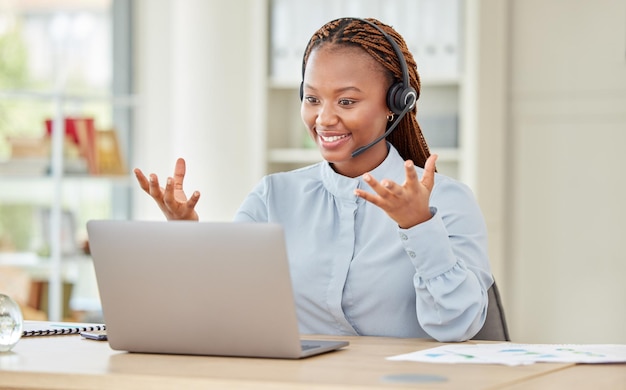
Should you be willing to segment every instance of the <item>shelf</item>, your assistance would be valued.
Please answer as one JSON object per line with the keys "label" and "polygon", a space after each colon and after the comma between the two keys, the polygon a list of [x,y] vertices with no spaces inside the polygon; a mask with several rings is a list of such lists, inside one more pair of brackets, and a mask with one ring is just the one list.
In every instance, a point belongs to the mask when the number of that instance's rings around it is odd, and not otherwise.
{"label": "shelf", "polygon": [[[19,158],[0,161],[0,177],[3,181],[10,180],[25,180],[52,181],[53,177],[50,173],[50,159],[46,158]],[[64,168],[68,168],[63,173],[64,179],[87,180],[105,180],[119,182],[122,184],[129,181],[131,175],[127,174],[123,175],[117,174],[90,174],[84,171],[87,165],[81,165],[73,164]],[[75,168],[78,170],[71,170]]]}
{"label": "shelf", "polygon": [[[25,78],[11,88],[0,88],[0,104],[14,114],[7,121],[6,131],[21,141],[36,136],[32,141],[45,141],[18,145],[26,148],[19,150],[9,139],[2,147],[0,162],[0,201],[5,207],[6,230],[11,234],[4,247],[22,251],[30,249],[29,238],[46,242],[48,258],[37,260],[49,283],[48,320],[61,320],[63,287],[61,278],[69,261],[65,244],[71,240],[83,241],[84,221],[90,218],[121,218],[131,215],[130,171],[117,169],[115,157],[119,154],[123,162],[130,160],[134,109],[141,105],[140,96],[132,94],[131,76],[133,53],[130,46],[132,15],[130,2],[119,1],[94,8],[82,6],[76,8],[79,16],[85,13],[90,18],[85,25],[83,19],[72,17],[66,20],[68,28],[53,36],[46,32],[47,22],[56,20],[64,12],[62,7],[51,6],[33,16],[29,5],[12,16],[27,29],[30,38],[23,42],[24,32],[15,30],[26,51],[43,53],[41,72],[28,72],[33,58],[22,64]],[[67,149],[65,134],[66,118],[89,116],[101,123],[98,127],[103,138],[98,140],[111,154],[102,159],[111,170],[97,170],[90,152],[96,141],[89,128],[74,129],[74,144],[84,134],[88,135],[76,151]],[[94,73],[84,71],[95,60],[100,65]],[[93,33],[85,34],[73,28],[77,23]],[[13,259],[28,261],[29,254],[16,254]],[[82,265],[92,263],[81,258],[74,263]],[[74,155],[89,156],[89,164]],[[119,135],[114,144],[110,134]],[[108,173],[101,175],[88,174],[96,171]],[[105,43],[93,46],[92,42]],[[11,248],[16,241],[20,244]]]}
{"label": "shelf", "polygon": [[[61,269],[60,276],[63,282],[68,282],[73,284],[71,296],[67,298],[69,302],[71,310],[78,311],[92,311],[96,312],[101,310],[101,308],[93,264],[90,256],[82,254],[75,254],[71,255],[64,255],[61,261]],[[32,252],[5,252],[0,254],[0,266],[11,267],[17,267],[24,270],[33,281],[44,281],[49,280],[51,271],[51,259],[40,256]]]}
{"label": "shelf", "polygon": [[[98,218],[108,218],[118,215],[125,216],[128,212],[128,188],[132,180],[130,173],[117,174],[113,171],[109,174],[89,174],[88,164],[80,159],[67,158],[64,154],[64,130],[66,114],[73,111],[66,107],[69,103],[100,102],[119,108],[132,109],[137,106],[137,97],[130,95],[124,96],[102,95],[75,95],[59,92],[9,91],[0,91],[0,100],[14,100],[45,101],[53,104],[52,124],[50,134],[49,156],[30,157],[26,154],[0,161],[1,201],[11,204],[30,205],[49,209],[49,216],[41,223],[43,234],[49,244],[49,257],[41,261],[33,270],[40,272],[33,275],[48,282],[47,292],[48,298],[47,314],[50,320],[57,321],[64,315],[63,310],[64,280],[67,276],[67,255],[63,253],[64,237],[71,237],[79,232],[78,223],[82,224],[93,215]],[[98,306],[92,296],[81,297],[77,301],[78,308],[87,310]],[[76,220],[65,218],[66,213],[74,213]],[[76,283],[82,283],[86,276],[82,275],[77,278]],[[114,111],[110,122],[115,123]],[[87,211],[89,206],[96,206],[91,210]],[[122,206],[115,210],[116,203]],[[84,290],[93,290],[88,285]],[[100,135],[111,133],[102,131]],[[80,271],[72,271],[76,276]]]}
{"label": "shelf", "polygon": [[[134,176],[130,175],[101,175],[79,174],[69,174],[65,173],[62,180],[67,182],[82,181],[80,182],[89,181],[94,182],[103,181],[123,185],[128,185],[133,184]],[[6,184],[12,182],[21,182],[25,181],[41,183],[48,183],[53,184],[55,179],[48,174],[22,173],[0,173],[0,178],[3,184]]]}

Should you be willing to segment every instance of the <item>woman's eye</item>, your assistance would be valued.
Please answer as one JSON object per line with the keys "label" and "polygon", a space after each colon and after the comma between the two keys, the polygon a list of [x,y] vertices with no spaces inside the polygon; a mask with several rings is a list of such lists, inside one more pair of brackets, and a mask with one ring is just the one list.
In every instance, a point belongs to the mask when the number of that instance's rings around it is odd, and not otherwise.
{"label": "woman's eye", "polygon": [[307,102],[312,103],[317,103],[318,101],[318,99],[314,97],[310,96],[306,96],[305,99]]}
{"label": "woman's eye", "polygon": [[350,105],[354,103],[354,101],[349,99],[340,99],[339,102],[340,105]]}

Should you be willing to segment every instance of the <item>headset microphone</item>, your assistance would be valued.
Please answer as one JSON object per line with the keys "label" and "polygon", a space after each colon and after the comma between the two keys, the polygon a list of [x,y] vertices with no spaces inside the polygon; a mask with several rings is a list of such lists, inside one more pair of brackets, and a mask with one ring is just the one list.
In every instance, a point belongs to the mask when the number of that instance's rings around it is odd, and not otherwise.
{"label": "headset microphone", "polygon": [[364,146],[358,148],[352,152],[351,157],[353,158],[361,154],[376,144],[384,139],[395,129],[407,112],[411,110],[414,104],[408,104],[405,108],[399,115],[391,126],[387,129],[385,133],[370,143]]}

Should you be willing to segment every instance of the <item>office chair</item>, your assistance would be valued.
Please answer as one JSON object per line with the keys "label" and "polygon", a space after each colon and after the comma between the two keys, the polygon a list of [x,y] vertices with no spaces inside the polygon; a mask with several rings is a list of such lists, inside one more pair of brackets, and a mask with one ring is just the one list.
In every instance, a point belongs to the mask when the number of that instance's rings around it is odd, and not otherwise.
{"label": "office chair", "polygon": [[488,291],[488,308],[485,322],[482,328],[472,339],[476,340],[511,341],[509,335],[508,328],[505,317],[504,309],[496,283],[494,278],[494,282]]}

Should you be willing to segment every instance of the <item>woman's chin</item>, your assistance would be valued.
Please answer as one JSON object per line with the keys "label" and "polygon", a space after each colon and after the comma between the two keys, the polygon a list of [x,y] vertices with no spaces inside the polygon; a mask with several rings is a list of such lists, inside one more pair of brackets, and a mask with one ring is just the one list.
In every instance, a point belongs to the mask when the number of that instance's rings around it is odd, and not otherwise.
{"label": "woman's chin", "polygon": [[330,150],[322,148],[318,148],[323,159],[328,162],[333,163],[337,163],[345,161],[351,159],[351,152],[346,149],[340,150]]}

